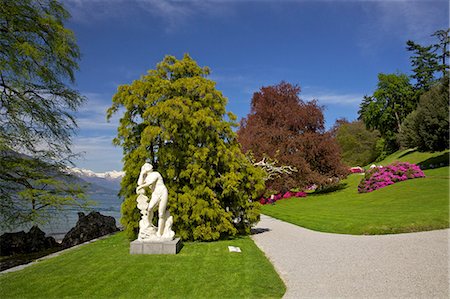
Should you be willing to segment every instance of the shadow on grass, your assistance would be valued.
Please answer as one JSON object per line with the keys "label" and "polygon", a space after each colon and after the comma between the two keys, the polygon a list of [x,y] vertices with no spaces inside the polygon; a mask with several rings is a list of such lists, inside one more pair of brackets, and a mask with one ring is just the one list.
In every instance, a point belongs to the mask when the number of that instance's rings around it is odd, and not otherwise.
{"label": "shadow on grass", "polygon": [[415,152],[417,152],[417,150],[415,149],[411,149],[409,150],[408,150],[404,153],[399,156],[398,158],[401,158],[406,156]]}
{"label": "shadow on grass", "polygon": [[330,193],[334,192],[348,188],[348,183],[344,183],[340,182],[342,183],[335,184],[328,186],[326,186],[320,189],[315,189],[317,190],[312,193],[308,194],[308,196],[321,195]]}
{"label": "shadow on grass", "polygon": [[430,158],[419,163],[418,164],[422,170],[442,167],[449,166],[449,153],[444,153],[442,155]]}
{"label": "shadow on grass", "polygon": [[37,252],[30,253],[16,254],[8,256],[2,256],[0,259],[0,271],[3,271],[8,269],[11,268],[32,262],[40,258],[44,257],[48,255],[62,250],[62,246],[57,248],[52,248]]}

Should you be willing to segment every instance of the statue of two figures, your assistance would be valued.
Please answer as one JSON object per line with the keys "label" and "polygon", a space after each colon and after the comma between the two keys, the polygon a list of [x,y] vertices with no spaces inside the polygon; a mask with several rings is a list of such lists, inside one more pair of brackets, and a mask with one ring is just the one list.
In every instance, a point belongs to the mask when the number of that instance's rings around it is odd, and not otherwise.
{"label": "statue of two figures", "polygon": [[[167,208],[168,198],[168,191],[163,181],[161,174],[153,170],[153,166],[149,163],[145,163],[141,168],[141,170],[138,181],[138,187],[136,188],[137,198],[137,206],[141,213],[141,219],[139,223],[139,231],[138,240],[145,241],[168,241],[173,240],[175,234],[172,229],[173,218]],[[158,225],[156,228],[153,224],[154,209],[158,207]],[[151,191],[151,197],[150,201],[146,193],[146,187]]]}

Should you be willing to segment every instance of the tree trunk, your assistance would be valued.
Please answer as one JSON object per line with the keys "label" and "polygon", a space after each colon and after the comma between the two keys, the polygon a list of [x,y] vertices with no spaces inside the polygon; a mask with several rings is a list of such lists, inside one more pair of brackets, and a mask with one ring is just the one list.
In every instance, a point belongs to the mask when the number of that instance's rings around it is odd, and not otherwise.
{"label": "tree trunk", "polygon": [[401,133],[401,123],[399,118],[398,113],[397,111],[394,111],[397,122],[398,130],[399,133]]}

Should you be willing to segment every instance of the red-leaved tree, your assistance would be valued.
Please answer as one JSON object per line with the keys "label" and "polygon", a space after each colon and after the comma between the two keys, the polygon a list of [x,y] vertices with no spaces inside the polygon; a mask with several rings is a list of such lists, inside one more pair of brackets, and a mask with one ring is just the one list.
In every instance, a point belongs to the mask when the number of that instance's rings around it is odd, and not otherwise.
{"label": "red-leaved tree", "polygon": [[277,160],[280,164],[294,166],[299,171],[289,174],[285,174],[267,183],[269,188],[282,192],[295,187],[302,188],[312,184],[325,185],[331,182],[333,178],[338,178],[346,175],[346,170],[340,159],[339,147],[331,133],[325,131],[324,124],[323,107],[319,106],[316,101],[305,102],[299,98],[300,87],[282,81],[279,85],[263,87],[253,95],[250,112],[246,118],[242,119],[240,128],[238,132],[238,139],[245,152],[249,151],[253,153],[255,160],[261,159],[266,155]]}

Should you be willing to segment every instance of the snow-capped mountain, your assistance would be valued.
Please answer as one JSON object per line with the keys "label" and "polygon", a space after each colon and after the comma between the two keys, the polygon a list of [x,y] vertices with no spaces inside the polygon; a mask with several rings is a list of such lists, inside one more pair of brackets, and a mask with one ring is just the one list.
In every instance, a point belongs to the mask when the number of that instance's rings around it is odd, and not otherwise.
{"label": "snow-capped mountain", "polygon": [[83,176],[94,177],[110,179],[116,179],[120,178],[121,179],[125,174],[125,172],[121,171],[111,170],[113,171],[104,172],[100,172],[98,173],[88,169],[73,167],[75,168],[70,168],[70,171],[74,174],[79,174]]}
{"label": "snow-capped mountain", "polygon": [[126,172],[113,170],[114,171],[102,172],[98,173],[91,170],[80,168],[69,168],[69,172],[84,180],[89,183],[101,186],[102,187],[114,190],[120,190],[120,184],[122,179]]}

